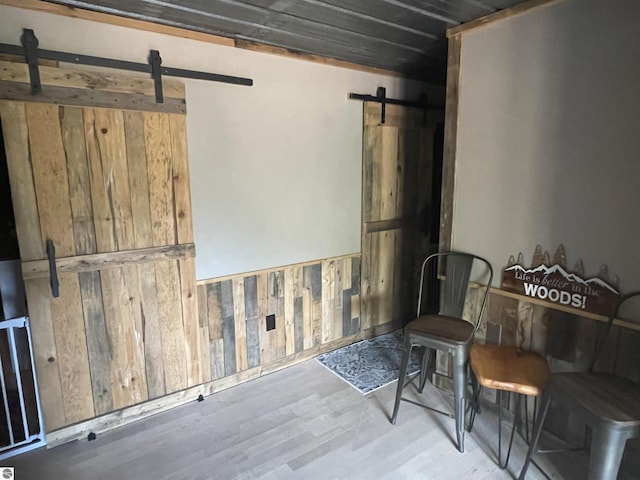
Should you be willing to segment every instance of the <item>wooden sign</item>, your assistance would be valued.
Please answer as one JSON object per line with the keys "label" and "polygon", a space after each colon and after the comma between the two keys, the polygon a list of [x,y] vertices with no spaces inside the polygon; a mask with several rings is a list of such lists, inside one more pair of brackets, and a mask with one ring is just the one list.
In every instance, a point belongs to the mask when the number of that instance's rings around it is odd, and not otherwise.
{"label": "wooden sign", "polygon": [[601,277],[608,277],[605,266],[601,270],[602,276],[584,279],[582,262],[578,261],[575,270],[579,272],[569,272],[566,268],[566,258],[564,254],[564,248],[560,244],[552,265],[549,261],[547,253],[541,255],[541,248],[537,245],[532,266],[528,268],[522,265],[522,257],[520,253],[517,264],[511,257],[503,272],[502,289],[546,301],[591,312],[609,316],[615,306],[620,293]]}

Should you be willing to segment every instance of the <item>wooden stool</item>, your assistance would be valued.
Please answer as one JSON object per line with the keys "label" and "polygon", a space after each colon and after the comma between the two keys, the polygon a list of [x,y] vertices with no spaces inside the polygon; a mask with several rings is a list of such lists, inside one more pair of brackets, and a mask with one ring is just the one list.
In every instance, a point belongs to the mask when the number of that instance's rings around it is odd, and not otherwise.
{"label": "wooden stool", "polygon": [[542,392],[549,377],[550,373],[546,359],[537,353],[508,346],[473,344],[470,349],[469,358],[472,373],[474,389],[469,426],[469,432],[472,428],[476,412],[479,412],[479,399],[481,387],[491,388],[500,391],[512,392],[517,394],[514,420],[507,454],[503,464],[501,457],[501,435],[502,413],[501,396],[498,392],[499,423],[498,438],[498,466],[502,469],[506,468],[508,463],[514,436],[519,417],[520,400],[522,396],[533,396],[538,397]]}

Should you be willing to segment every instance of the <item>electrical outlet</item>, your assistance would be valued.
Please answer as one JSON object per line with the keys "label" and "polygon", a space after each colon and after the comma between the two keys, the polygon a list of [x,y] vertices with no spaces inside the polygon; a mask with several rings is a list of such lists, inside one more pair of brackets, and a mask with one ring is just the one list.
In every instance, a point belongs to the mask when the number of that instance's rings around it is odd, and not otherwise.
{"label": "electrical outlet", "polygon": [[267,331],[274,330],[276,327],[275,319],[275,315],[273,314],[266,316],[266,329]]}

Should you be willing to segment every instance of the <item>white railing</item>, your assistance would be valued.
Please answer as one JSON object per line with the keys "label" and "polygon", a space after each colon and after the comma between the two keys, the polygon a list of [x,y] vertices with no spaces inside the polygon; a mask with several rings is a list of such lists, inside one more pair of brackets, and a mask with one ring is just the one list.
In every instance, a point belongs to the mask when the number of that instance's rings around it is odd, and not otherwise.
{"label": "white railing", "polygon": [[0,384],[2,392],[2,408],[0,408],[0,460],[40,447],[46,444],[35,369],[31,335],[28,317],[20,317],[11,319],[0,321]]}

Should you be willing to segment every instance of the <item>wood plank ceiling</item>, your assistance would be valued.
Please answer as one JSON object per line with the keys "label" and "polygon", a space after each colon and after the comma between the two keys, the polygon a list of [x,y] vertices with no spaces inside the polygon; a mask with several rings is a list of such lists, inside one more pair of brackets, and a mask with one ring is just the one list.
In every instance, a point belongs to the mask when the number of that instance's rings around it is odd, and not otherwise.
{"label": "wood plank ceiling", "polygon": [[231,38],[241,45],[259,44],[282,48],[294,54],[319,56],[398,73],[411,78],[444,83],[446,67],[446,29],[521,3],[526,0],[173,0],[169,1],[157,0],[46,0],[54,3],[158,23]]}

